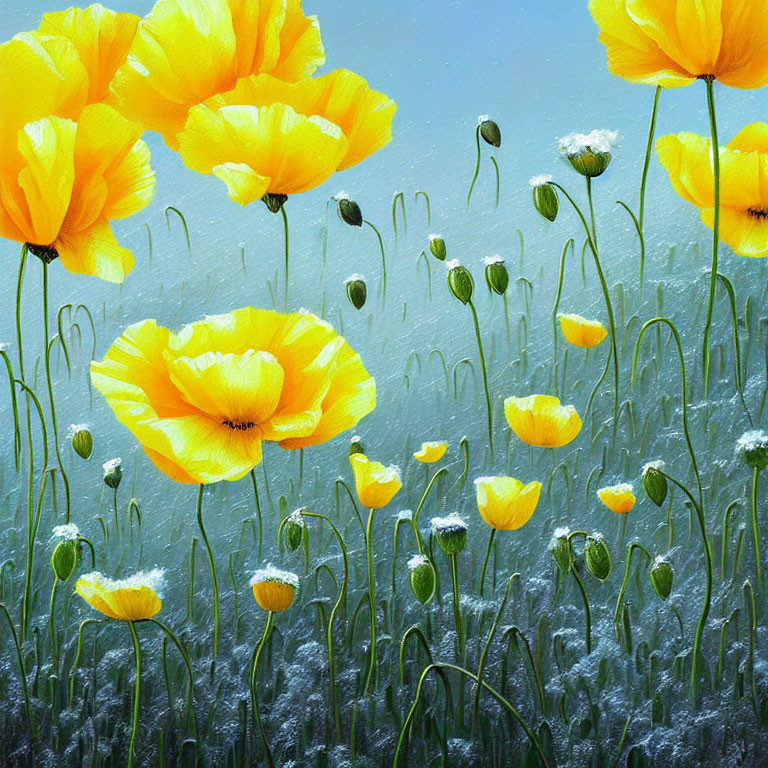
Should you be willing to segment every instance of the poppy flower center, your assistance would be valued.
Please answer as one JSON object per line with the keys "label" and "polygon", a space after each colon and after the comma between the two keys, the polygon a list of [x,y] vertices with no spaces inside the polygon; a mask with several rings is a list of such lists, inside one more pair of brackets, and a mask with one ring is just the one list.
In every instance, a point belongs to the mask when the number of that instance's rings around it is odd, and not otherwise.
{"label": "poppy flower center", "polygon": [[760,221],[764,220],[768,220],[768,208],[749,208],[748,211],[749,215],[756,219]]}
{"label": "poppy flower center", "polygon": [[49,264],[57,258],[59,257],[59,253],[55,248],[48,246],[38,245],[30,243],[26,243],[26,246],[29,252],[41,259],[44,263]]}
{"label": "poppy flower center", "polygon": [[244,431],[250,430],[256,426],[254,421],[239,421],[230,419],[226,419],[221,423],[233,430]]}

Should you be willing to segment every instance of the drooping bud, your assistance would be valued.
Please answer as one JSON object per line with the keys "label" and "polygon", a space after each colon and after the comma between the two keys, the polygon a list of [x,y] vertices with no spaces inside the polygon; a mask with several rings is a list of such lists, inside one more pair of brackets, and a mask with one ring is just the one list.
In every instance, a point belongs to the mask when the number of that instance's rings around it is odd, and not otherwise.
{"label": "drooping bud", "polygon": [[484,257],[486,283],[489,288],[499,295],[503,295],[508,287],[509,281],[509,274],[505,264],[504,259],[499,256]]}
{"label": "drooping bud", "polygon": [[105,484],[112,489],[117,489],[119,486],[122,479],[123,472],[122,467],[122,461],[119,457],[106,462],[103,465],[103,479]]}
{"label": "drooping bud", "polygon": [[448,274],[447,278],[448,286],[453,296],[466,305],[472,299],[474,290],[474,281],[469,270],[461,265],[458,260],[452,260],[446,263],[448,270]]}
{"label": "drooping bud", "polygon": [[751,468],[762,471],[768,468],[768,433],[762,430],[753,430],[747,432],[740,437],[736,445],[736,451],[738,455],[742,457],[746,464]]}
{"label": "drooping bud", "polygon": [[363,216],[359,205],[345,193],[340,193],[335,196],[337,203],[337,212],[340,218],[347,224],[351,226],[361,227],[363,223]]}
{"label": "drooping bud", "polygon": [[288,198],[287,194],[271,193],[265,193],[262,198],[261,198],[271,213],[279,213]]}
{"label": "drooping bud", "polygon": [[73,424],[70,428],[69,434],[72,446],[76,453],[82,458],[87,460],[91,455],[93,447],[93,438],[88,426],[84,424],[78,425]]}
{"label": "drooping bud", "polygon": [[657,595],[663,600],[667,600],[672,590],[674,578],[674,571],[670,562],[661,557],[657,557],[650,570],[650,581]]}
{"label": "drooping bud", "polygon": [[430,251],[435,258],[441,261],[444,261],[447,255],[447,249],[443,237],[437,234],[431,234],[429,237],[429,247]]}
{"label": "drooping bud", "polygon": [[611,151],[619,135],[613,131],[603,129],[594,130],[588,134],[574,133],[559,139],[559,148],[562,155],[579,174],[591,178],[599,176],[608,168],[612,158]]}
{"label": "drooping bud", "polygon": [[487,116],[478,117],[480,136],[490,145],[498,148],[501,144],[501,132],[498,124]]}
{"label": "drooping bud", "polygon": [[364,455],[364,450],[360,436],[355,436],[350,439],[349,456],[359,453]]}
{"label": "drooping bud", "polygon": [[67,581],[72,575],[80,564],[82,559],[81,546],[81,541],[77,538],[67,538],[59,542],[54,549],[51,559],[51,565],[55,575],[60,581]]}
{"label": "drooping bud", "polygon": [[571,560],[569,544],[567,538],[570,531],[568,528],[557,528],[554,532],[549,544],[549,551],[558,566],[562,572],[567,573],[570,569]]}
{"label": "drooping bud", "polygon": [[367,298],[367,288],[364,277],[358,274],[353,274],[345,280],[346,293],[349,300],[355,309],[359,310],[365,305]]}
{"label": "drooping bud", "polygon": [[666,498],[668,490],[668,484],[666,476],[662,472],[664,465],[664,461],[652,461],[643,466],[641,474],[643,487],[650,500],[659,507],[663,504]]}
{"label": "drooping bud", "polygon": [[551,222],[555,221],[559,211],[559,199],[556,188],[551,184],[552,180],[552,176],[539,175],[530,179],[529,183],[532,188],[532,192],[533,202],[536,209],[544,218]]}
{"label": "drooping bud", "polygon": [[408,560],[408,566],[410,573],[409,579],[411,588],[413,593],[420,602],[425,605],[432,599],[435,591],[436,582],[434,569],[428,557],[424,555],[415,555]]}
{"label": "drooping bud", "polygon": [[293,552],[299,547],[302,541],[304,531],[305,523],[300,510],[296,510],[289,516],[285,529],[285,533],[286,545],[289,551]]}
{"label": "drooping bud", "polygon": [[584,552],[586,565],[591,574],[601,581],[605,581],[610,574],[612,565],[610,553],[607,544],[603,535],[599,533],[593,533],[586,537]]}
{"label": "drooping bud", "polygon": [[432,518],[431,523],[432,531],[439,545],[446,555],[455,555],[460,553],[466,547],[467,541],[467,525],[465,521],[455,513],[443,517]]}

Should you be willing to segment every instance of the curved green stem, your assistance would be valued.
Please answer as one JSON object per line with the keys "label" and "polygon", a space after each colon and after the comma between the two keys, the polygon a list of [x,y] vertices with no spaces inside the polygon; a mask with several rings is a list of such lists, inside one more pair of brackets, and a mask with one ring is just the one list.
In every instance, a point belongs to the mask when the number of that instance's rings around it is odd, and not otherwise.
{"label": "curved green stem", "polygon": [[272,754],[261,719],[258,702],[258,667],[261,656],[272,629],[274,613],[269,610],[266,624],[260,642],[255,650],[251,664],[250,677],[250,687],[253,718],[261,737],[264,750],[266,763],[270,768],[274,768],[275,763]]}
{"label": "curved green stem", "polygon": [[259,532],[258,535],[258,557],[260,561],[262,557],[263,537],[263,522],[258,491],[257,483],[255,475],[255,469],[252,469],[250,473],[254,497],[254,501],[257,514]]}
{"label": "curved green stem", "polygon": [[287,215],[284,204],[279,208],[282,216],[284,235],[284,279],[284,311],[288,312],[289,269],[289,252],[290,248],[289,227]]}
{"label": "curved green stem", "polygon": [[214,557],[204,526],[202,516],[202,501],[204,485],[200,483],[198,491],[196,509],[197,521],[208,557],[211,572],[214,602],[214,634],[211,671],[212,675],[215,667],[218,650],[220,626],[220,613],[219,596],[217,575]]}
{"label": "curved green stem", "polygon": [[436,471],[428,483],[416,509],[411,519],[411,523],[416,540],[419,554],[423,554],[423,546],[418,528],[418,523],[419,517],[424,507],[430,493],[438,478],[449,471],[445,468],[442,468]]}
{"label": "curved green stem", "polygon": [[5,605],[0,602],[0,607],[7,620],[15,646],[22,685],[26,711],[31,734],[35,742],[39,737],[32,710],[27,680],[25,667],[18,635],[9,611]]}
{"label": "curved green stem", "polygon": [[623,579],[614,613],[614,625],[617,641],[621,644],[621,635],[622,611],[626,592],[630,575],[631,564],[634,551],[637,549],[644,553],[651,563],[653,559],[645,547],[636,542],[631,542],[628,547]]}
{"label": "curved green stem", "polygon": [[136,672],[136,676],[134,693],[133,714],[132,728],[128,754],[128,768],[132,768],[134,759],[134,753],[137,741],[140,706],[141,674],[141,654],[139,641],[135,626],[135,622],[129,620],[128,624],[133,642],[135,656]]}
{"label": "curved green stem", "polygon": [[759,469],[755,466],[753,473],[751,498],[752,518],[752,527],[756,568],[756,576],[757,590],[762,592],[762,571],[761,554],[758,521],[758,497]]}
{"label": "curved green stem", "polygon": [[473,322],[478,348],[479,356],[483,378],[487,413],[489,445],[491,460],[494,455],[493,440],[493,417],[486,362],[484,352],[477,313],[473,301],[469,299],[468,304],[472,314]]}
{"label": "curved green stem", "polygon": [[495,208],[498,208],[499,204],[500,194],[500,170],[497,162],[494,156],[490,156],[490,159],[494,167],[495,173]]}
{"label": "curved green stem", "polygon": [[558,322],[557,317],[559,307],[561,299],[564,277],[565,261],[569,246],[571,247],[571,253],[574,254],[575,243],[574,239],[570,237],[565,243],[561,252],[559,269],[558,284],[552,311],[553,337],[553,374],[556,394],[558,394],[558,378],[557,374],[558,348],[558,341],[559,339],[557,327]]}
{"label": "curved green stem", "polygon": [[377,237],[381,255],[382,277],[382,301],[386,300],[387,275],[385,246],[384,248],[383,239],[379,231],[371,222],[364,218],[364,223],[373,230]]}
{"label": "curved green stem", "polygon": [[476,162],[472,178],[467,197],[467,208],[469,208],[474,187],[478,177],[481,159],[480,142],[480,124],[476,128]]}
{"label": "curved green stem", "polygon": [[481,572],[479,589],[479,593],[482,598],[484,595],[484,583],[488,565],[496,533],[496,528],[491,528],[486,551]]}
{"label": "curved green stem", "polygon": [[375,588],[375,575],[373,555],[373,542],[372,538],[375,510],[370,508],[365,531],[365,539],[367,558],[368,595],[369,609],[370,640],[369,661],[363,690],[365,694],[369,694],[375,682],[377,662],[376,635],[376,611]]}

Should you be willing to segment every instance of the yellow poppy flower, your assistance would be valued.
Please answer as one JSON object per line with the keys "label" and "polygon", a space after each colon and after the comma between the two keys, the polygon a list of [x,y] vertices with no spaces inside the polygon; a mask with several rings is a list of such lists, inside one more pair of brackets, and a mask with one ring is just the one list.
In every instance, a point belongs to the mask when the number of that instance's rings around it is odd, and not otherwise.
{"label": "yellow poppy flower", "polygon": [[364,79],[352,72],[341,69],[324,76],[287,83],[265,74],[241,79],[233,90],[216,96],[190,109],[188,119],[178,137],[181,159],[192,170],[217,176],[226,184],[230,198],[243,205],[259,200],[265,193],[289,195],[306,191],[320,185],[335,172],[355,165],[390,141],[392,120],[396,109],[394,102],[385,95],[370,89]]}
{"label": "yellow poppy flower", "polygon": [[669,87],[687,86],[697,78],[711,76],[729,86],[740,88],[760,88],[768,83],[768,58],[764,55],[768,41],[768,15],[763,4],[748,0],[610,0],[590,0],[589,7],[595,21],[600,28],[599,40],[606,46],[609,71],[629,81]]}
{"label": "yellow poppy flower", "polygon": [[448,442],[423,442],[419,451],[413,453],[414,458],[423,463],[433,463],[439,461],[444,455],[448,447]]}
{"label": "yellow poppy flower", "polygon": [[255,572],[250,581],[254,596],[259,606],[265,611],[278,612],[286,610],[292,606],[299,583],[298,576],[292,572],[284,571],[269,566]]}
{"label": "yellow poppy flower", "polygon": [[369,509],[377,509],[387,506],[402,486],[399,469],[394,466],[385,466],[378,462],[369,460],[363,453],[354,453],[349,458],[354,476],[356,492],[362,506]]}
{"label": "yellow poppy flower", "polygon": [[618,514],[626,514],[632,510],[636,502],[636,498],[633,492],[633,485],[625,483],[598,489],[597,494],[600,500],[612,511]]}
{"label": "yellow poppy flower", "polygon": [[177,335],[149,320],[130,326],[109,350],[102,361],[91,363],[91,378],[96,389],[104,395],[119,421],[132,432],[155,465],[176,482],[207,483],[241,478],[262,460],[262,440],[275,441],[285,448],[298,448],[324,442],[355,425],[375,407],[375,383],[364,367],[359,356],[329,324],[308,313],[281,314],[273,311],[248,308],[208,318],[185,327]]}
{"label": "yellow poppy flower", "polygon": [[582,421],[573,405],[563,406],[557,397],[545,395],[532,395],[523,398],[513,397],[507,398],[504,403],[505,415],[510,427],[519,438],[530,445],[554,448],[566,445],[575,439],[582,427]]}
{"label": "yellow poppy flower", "polygon": [[80,577],[76,583],[75,591],[94,608],[108,617],[124,621],[142,621],[154,616],[162,609],[162,592],[165,581],[163,570],[157,569],[147,572],[139,572],[126,579],[113,580],[98,572],[89,573]]}
{"label": "yellow poppy flower", "polygon": [[[763,257],[768,255],[768,123],[757,122],[746,126],[725,146],[720,148],[720,238],[739,255],[751,257]],[[711,229],[714,222],[714,177],[712,167],[710,139],[690,133],[680,133],[659,138],[656,143],[656,150],[660,161],[667,171],[674,190],[688,202],[699,208],[702,222]]]}
{"label": "yellow poppy flower", "polygon": [[147,146],[140,139],[142,127],[127,120],[107,104],[93,104],[85,107],[75,121],[57,116],[44,117],[24,125],[15,136],[0,167],[0,236],[30,245],[33,252],[47,260],[59,257],[67,271],[94,275],[112,282],[121,282],[134,265],[133,255],[118,244],[110,225],[110,220],[128,217],[146,206],[154,195],[155,181]]}
{"label": "yellow poppy flower", "polygon": [[117,72],[111,89],[125,115],[140,122],[147,128],[160,132],[169,147],[178,149],[177,133],[183,128],[189,108],[217,94],[233,89],[238,79],[252,74],[267,73],[287,82],[311,76],[325,59],[317,18],[304,16],[300,0],[159,0],[140,22],[126,63]]}
{"label": "yellow poppy flower", "polygon": [[572,345],[583,348],[592,348],[603,342],[609,333],[599,321],[587,319],[577,314],[567,314],[561,313],[557,315],[560,324],[562,333],[566,340]]}
{"label": "yellow poppy flower", "polygon": [[512,477],[496,476],[498,477],[480,477],[475,480],[477,507],[484,521],[492,528],[499,530],[516,530],[524,526],[531,517],[538,503],[542,484],[537,481],[526,484]]}

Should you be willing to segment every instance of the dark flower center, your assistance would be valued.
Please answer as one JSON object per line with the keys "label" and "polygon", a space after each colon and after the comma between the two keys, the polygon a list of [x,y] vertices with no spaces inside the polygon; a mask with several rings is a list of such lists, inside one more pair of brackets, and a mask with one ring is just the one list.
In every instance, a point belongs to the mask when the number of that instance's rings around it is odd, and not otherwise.
{"label": "dark flower center", "polygon": [[34,255],[41,259],[44,263],[49,264],[57,258],[59,257],[58,251],[54,248],[49,246],[38,245],[30,243],[26,243],[27,250]]}
{"label": "dark flower center", "polygon": [[256,426],[254,421],[239,421],[226,419],[222,423],[226,426],[233,430],[244,431],[250,430]]}
{"label": "dark flower center", "polygon": [[763,209],[757,208],[751,208],[747,211],[752,217],[758,220],[768,220],[768,209],[764,208]]}

